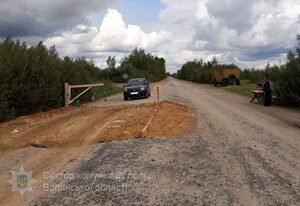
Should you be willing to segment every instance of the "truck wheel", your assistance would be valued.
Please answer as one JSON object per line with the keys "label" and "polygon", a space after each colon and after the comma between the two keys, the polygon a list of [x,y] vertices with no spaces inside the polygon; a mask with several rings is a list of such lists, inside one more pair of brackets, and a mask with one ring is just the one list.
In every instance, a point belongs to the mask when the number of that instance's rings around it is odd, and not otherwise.
{"label": "truck wheel", "polygon": [[227,79],[222,79],[221,84],[223,86],[227,86],[228,84],[228,83]]}

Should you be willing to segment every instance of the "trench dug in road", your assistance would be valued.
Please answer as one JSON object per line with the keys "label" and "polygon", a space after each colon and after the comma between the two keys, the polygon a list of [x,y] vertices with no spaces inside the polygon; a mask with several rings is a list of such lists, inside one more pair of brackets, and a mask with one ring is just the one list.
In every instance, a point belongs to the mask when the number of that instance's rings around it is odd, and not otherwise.
{"label": "trench dug in road", "polygon": [[[148,130],[147,138],[128,139],[121,141],[111,141],[97,139],[98,134],[119,140],[127,136],[137,136],[133,128],[141,128],[146,122],[142,119],[149,119],[154,107],[149,103],[155,101],[155,95],[148,99],[123,102],[121,95],[107,101],[98,101],[77,109],[68,109],[62,112],[59,110],[41,115],[42,120],[38,119],[38,115],[28,119],[26,117],[0,125],[1,135],[6,133],[6,138],[1,138],[0,180],[5,183],[10,177],[9,170],[18,170],[21,164],[28,170],[33,170],[33,177],[39,181],[33,185],[33,193],[26,192],[23,198],[16,192],[10,193],[11,186],[8,182],[0,185],[0,203],[11,205],[20,203],[28,205],[171,205],[297,205],[300,201],[300,151],[299,131],[300,119],[299,112],[277,107],[266,108],[256,104],[250,104],[249,99],[204,85],[195,84],[170,78],[159,83],[162,90],[163,112]],[[44,172],[75,174],[122,174],[120,178],[103,176],[97,179],[89,178],[62,179],[51,180],[43,178]],[[43,191],[43,184],[52,185],[67,185],[73,187],[87,186],[87,190]],[[47,148],[33,148],[28,146],[29,141],[18,144],[23,136],[26,140],[35,140],[50,147]],[[128,115],[140,116],[139,122],[130,123]],[[17,126],[25,129],[13,134],[8,133]],[[118,134],[119,128],[129,128],[122,130],[123,134]],[[167,122],[174,122],[170,126]]]}

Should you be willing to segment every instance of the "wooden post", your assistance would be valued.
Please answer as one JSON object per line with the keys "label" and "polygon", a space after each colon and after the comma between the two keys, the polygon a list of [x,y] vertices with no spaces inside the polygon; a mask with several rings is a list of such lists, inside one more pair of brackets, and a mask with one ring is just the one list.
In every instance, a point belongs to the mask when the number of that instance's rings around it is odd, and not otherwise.
{"label": "wooden post", "polygon": [[69,94],[69,85],[70,84],[66,83],[64,85],[64,103],[66,108],[69,104],[70,97]]}
{"label": "wooden post", "polygon": [[157,94],[158,104],[160,101],[160,95],[159,86],[157,86]]}

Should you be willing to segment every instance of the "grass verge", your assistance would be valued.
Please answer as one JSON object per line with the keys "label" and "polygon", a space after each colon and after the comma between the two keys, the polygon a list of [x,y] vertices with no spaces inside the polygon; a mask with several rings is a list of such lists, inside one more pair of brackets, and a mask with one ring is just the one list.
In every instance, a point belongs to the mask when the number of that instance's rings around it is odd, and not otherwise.
{"label": "grass verge", "polygon": [[256,89],[256,84],[254,83],[252,83],[248,80],[242,80],[240,86],[229,86],[222,88],[226,91],[227,91],[241,95],[247,97],[252,97],[253,95],[251,91],[252,90]]}
{"label": "grass verge", "polygon": [[[250,80],[242,80],[240,86],[228,86],[223,88],[223,90],[237,94],[243,96],[251,98],[253,97],[253,93],[250,91],[257,89],[256,85],[255,83],[251,83]],[[283,106],[285,107],[293,110],[297,112],[300,112],[300,107],[293,107]],[[279,106],[281,106],[277,104],[279,103],[273,102],[273,104],[275,104]]]}
{"label": "grass verge", "polygon": [[92,92],[93,92],[93,96],[95,97],[95,100],[103,99],[104,98],[118,93],[122,92],[122,88],[117,87],[112,84],[109,82],[105,82],[105,86],[97,88],[94,88]]}

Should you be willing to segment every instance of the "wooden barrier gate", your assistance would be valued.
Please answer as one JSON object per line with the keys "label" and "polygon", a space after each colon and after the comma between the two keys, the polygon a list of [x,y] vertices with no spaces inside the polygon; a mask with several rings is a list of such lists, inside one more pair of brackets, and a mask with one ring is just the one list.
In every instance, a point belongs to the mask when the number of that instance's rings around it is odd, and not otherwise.
{"label": "wooden barrier gate", "polygon": [[[65,83],[65,107],[68,107],[68,105],[73,103],[74,101],[75,100],[85,93],[86,92],[93,87],[104,86],[104,84],[102,83],[96,84],[92,84],[76,85],[70,85],[67,83]],[[73,88],[86,88],[85,90],[72,99],[71,98],[71,93]]]}

